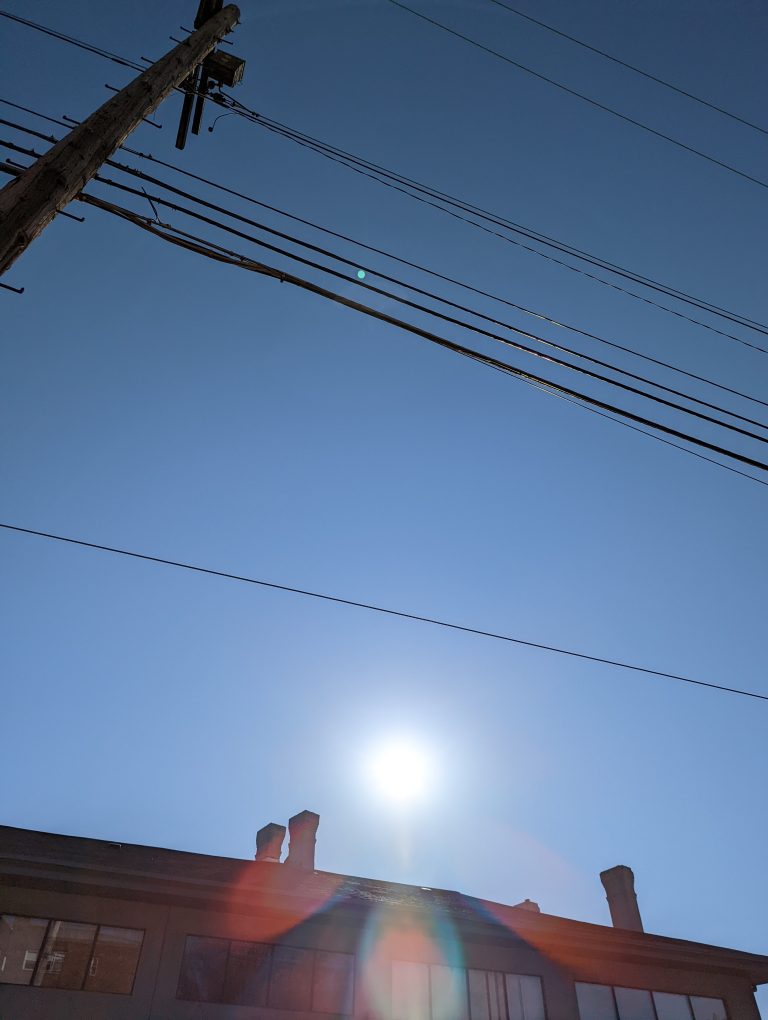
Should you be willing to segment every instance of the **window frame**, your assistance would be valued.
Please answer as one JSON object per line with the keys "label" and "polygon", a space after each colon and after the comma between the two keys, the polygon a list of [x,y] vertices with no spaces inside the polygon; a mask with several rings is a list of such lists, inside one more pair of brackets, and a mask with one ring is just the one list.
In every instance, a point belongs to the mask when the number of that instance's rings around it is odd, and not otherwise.
{"label": "window frame", "polygon": [[[39,991],[64,991],[127,996],[133,995],[137,976],[142,959],[147,929],[71,918],[51,917],[42,917],[4,911],[3,916],[43,920],[47,922],[29,982],[25,984],[6,982],[2,980],[2,975],[0,971],[0,985],[21,988],[34,988]],[[35,980],[46,955],[44,951],[51,931],[51,926],[56,923],[94,925],[95,930],[80,987],[75,989],[59,988],[54,986],[36,985]],[[130,990],[126,992],[114,991],[96,991],[85,988],[101,928],[116,928],[141,933],[141,941],[133,973]]]}
{"label": "window frame", "polygon": [[[706,998],[715,999],[722,1003],[726,1020],[731,1020],[727,1002],[725,998],[713,995],[703,995],[700,991],[679,992],[681,991],[670,992],[659,988],[654,989],[627,984],[613,985],[606,985],[600,982],[590,981],[574,981],[574,987],[579,984],[594,985],[611,989],[615,1013],[617,1020],[622,1020],[616,993],[616,988],[647,992],[650,997],[653,1012],[654,1020],[660,1020],[659,1014],[656,1004],[654,993],[678,995],[684,997],[687,1001],[690,1020],[695,1020],[695,1014],[691,998]],[[584,1019],[579,1013],[580,1020]]]}
{"label": "window frame", "polygon": [[393,983],[394,965],[400,963],[420,964],[427,968],[428,1007],[430,1020],[437,1020],[433,1014],[432,971],[433,966],[446,966],[453,970],[460,970],[464,977],[466,1012],[467,1020],[471,1020],[471,998],[469,980],[470,971],[485,974],[486,992],[490,998],[489,981],[489,975],[500,975],[503,979],[503,989],[504,1009],[508,1018],[510,1015],[508,993],[507,977],[526,978],[534,978],[538,981],[541,993],[544,1020],[548,1020],[549,1015],[546,994],[546,985],[543,975],[534,973],[523,973],[515,971],[490,970],[486,968],[469,966],[455,967],[449,964],[397,959],[393,958],[390,962],[390,992],[392,992]]}
{"label": "window frame", "polygon": [[[287,1013],[316,1013],[326,1016],[335,1016],[354,1017],[355,997],[357,983],[356,976],[356,964],[357,954],[341,950],[337,950],[311,945],[282,942],[268,942],[254,939],[232,938],[226,936],[203,934],[196,932],[185,932],[175,998],[184,1002],[207,1002],[211,1005],[235,1005],[241,1008],[260,1008],[274,1010],[281,1010]],[[226,1002],[224,998],[217,1000],[204,1000],[182,997],[179,993],[182,978],[187,942],[189,938],[205,939],[227,943],[227,953],[224,971],[226,981],[232,943],[246,943],[266,946],[269,950],[269,975],[267,983],[266,1002],[261,1006],[248,1006]],[[312,952],[311,967],[310,1001],[308,1009],[299,1009],[270,1005],[273,969],[273,950],[278,947]],[[346,1013],[314,1008],[317,953],[337,953],[351,958],[350,988],[350,1012]],[[225,990],[223,985],[222,996]]]}

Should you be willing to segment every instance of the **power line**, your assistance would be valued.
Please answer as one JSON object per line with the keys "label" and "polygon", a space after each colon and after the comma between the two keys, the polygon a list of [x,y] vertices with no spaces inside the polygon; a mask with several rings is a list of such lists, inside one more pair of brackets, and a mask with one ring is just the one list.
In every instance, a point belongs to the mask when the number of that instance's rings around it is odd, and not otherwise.
{"label": "power line", "polygon": [[[526,346],[403,298],[391,292],[369,285],[369,289],[381,295],[465,328],[529,354],[581,373],[599,381],[610,384],[729,429],[761,442],[768,442],[765,438],[749,431],[673,403],[643,391]],[[662,384],[523,330],[393,277],[379,273],[383,279],[464,312],[508,329],[526,338],[629,377],[764,429],[768,429],[764,423],[746,417]],[[218,221],[155,195],[126,186],[97,175],[96,179],[101,183],[114,187],[197,219],[315,269],[328,273],[346,281],[345,275],[230,227]],[[205,207],[252,225],[267,232],[347,265],[357,265],[353,261],[328,250],[301,240],[198,197],[156,178],[109,159],[109,165],[182,196]],[[38,156],[36,152],[6,141],[1,143],[14,150],[32,156]]]}
{"label": "power line", "polygon": [[[212,259],[287,282],[418,336],[444,348],[557,394],[569,396],[590,406],[618,415],[622,418],[657,430],[746,465],[768,471],[768,464],[634,413],[471,349],[446,338],[320,286],[302,278],[253,260],[241,254],[166,224],[162,224],[124,208],[82,192],[77,199],[95,206],[127,220],[169,242]],[[422,307],[383,290],[371,287],[376,292],[416,308]],[[1,168],[12,175],[17,175],[21,172],[13,166],[7,165]],[[338,277],[337,273],[315,263],[315,267]],[[468,325],[457,320],[451,320],[463,327]],[[145,192],[134,192],[146,198]],[[431,310],[422,308],[431,314],[438,314]],[[274,250],[273,246],[257,242]],[[306,265],[308,260],[298,259]]]}
{"label": "power line", "polygon": [[[559,321],[540,311],[534,310],[426,267],[303,218],[158,158],[123,145],[123,150],[143,160],[152,162],[224,193],[273,212],[340,240],[344,241],[455,286],[505,305],[523,313],[651,363],[768,408],[768,402],[725,385],[572,325]],[[55,143],[59,139],[0,117],[1,124],[48,142]],[[65,127],[67,123],[1,98],[1,103]],[[144,179],[196,200],[200,200],[149,175],[142,175]],[[227,214],[266,230],[272,229],[226,209]],[[109,164],[127,172],[140,176],[140,172],[110,159]],[[514,328],[489,317],[472,312],[497,324]],[[292,237],[294,242],[310,247],[316,247]],[[225,210],[210,203],[203,203],[221,211]],[[446,301],[450,305],[470,311],[462,306]],[[389,279],[386,275],[376,270],[378,276]],[[743,419],[755,424],[761,424],[751,419]],[[343,259],[348,264],[352,264],[351,260]]]}
{"label": "power line", "polygon": [[[438,338],[390,316],[385,316],[366,306],[349,302],[339,296],[259,263],[255,263],[243,256],[164,224],[173,234],[155,228],[154,222],[115,205],[81,194],[79,200],[89,203],[128,220],[170,242],[207,257],[299,285],[304,284],[305,288],[367,313],[408,330],[427,339]],[[581,395],[568,395],[575,392],[536,377],[457,345],[446,342],[445,346],[513,377],[547,393],[561,398],[585,410],[701,460],[762,485],[768,486],[768,482],[639,427],[611,414],[598,410],[597,406],[612,407]],[[713,450],[720,449],[662,425],[621,410],[614,407],[615,413]],[[10,166],[0,168],[11,174],[18,174],[18,170]],[[142,197],[147,198],[143,190]]]}
{"label": "power line", "polygon": [[288,128],[275,126],[253,110],[249,114],[243,104],[238,104],[239,112],[253,123],[287,139],[361,175],[500,239],[525,251],[688,322],[767,355],[767,349],[659,302],[532,247],[456,210],[464,210],[469,214],[577,259],[729,321],[768,336],[768,326],[704,301],[602,260],[538,233],[529,228],[523,228],[428,186],[409,181],[400,175],[380,167]]}
{"label": "power line", "polygon": [[567,33],[524,12],[500,0],[489,0],[495,5],[546,30],[580,46],[677,93],[760,133],[768,136],[768,130],[724,108],[637,67],[605,51]]}
{"label": "power line", "polygon": [[[410,307],[471,330],[530,355],[535,356],[646,398],[736,432],[763,443],[768,440],[750,431],[693,410],[647,392],[526,346],[406,299],[387,291],[369,285],[369,289],[381,295],[405,304]],[[642,376],[528,332],[388,275],[381,273],[383,279],[471,315],[501,326],[526,338],[657,388],[764,429],[768,429],[765,424]],[[144,189],[138,190],[97,175],[95,179],[101,183],[147,199],[155,207],[155,203],[190,216],[315,269],[345,280],[345,275],[290,252],[156,195],[149,195]],[[260,229],[347,265],[357,264],[349,259],[216,205],[132,168],[108,159],[108,165],[164,188],[210,209],[255,226]],[[29,156],[39,156],[34,150],[3,141],[6,147]]]}
{"label": "power line", "polygon": [[246,256],[165,224],[156,224],[153,220],[94,196],[81,193],[79,200],[114,214],[169,242],[209,258],[288,283],[413,334],[438,346],[509,374],[524,381],[535,383],[641,425],[646,426],[751,467],[768,472],[768,464],[614,405],[467,347],[427,330],[290,273],[251,259]]}
{"label": "power line", "polygon": [[622,661],[516,637],[509,635],[435,618],[323,593],[189,563],[60,535],[0,522],[0,529],[126,557],[289,593],[391,616],[513,644],[670,680],[764,701],[768,701],[768,695],[693,678]]}
{"label": "power line", "polygon": [[547,83],[560,90],[651,134],[668,142],[717,166],[763,188],[768,188],[768,182],[762,180],[656,129],[557,81],[521,63],[418,11],[399,0],[389,0],[390,3],[453,36]]}
{"label": "power line", "polygon": [[[369,284],[367,289],[415,310],[429,314],[443,321],[465,328],[525,353],[607,384],[734,432],[759,442],[768,443],[768,439],[749,430],[676,403],[665,398],[603,375],[585,367],[573,364],[553,355],[544,353],[378,287]],[[112,181],[97,174],[95,179],[101,183],[149,200],[153,204],[161,205],[232,234],[306,266],[346,281],[346,275],[288,251],[161,197]],[[531,333],[491,320],[520,335],[569,354],[609,368],[613,371],[654,386],[681,397],[768,429],[764,424],[729,411],[633,373],[590,357]],[[247,222],[252,222],[238,214],[222,208],[142,173],[107,160],[109,164],[182,195],[207,207]],[[350,261],[317,246],[309,244],[256,222],[257,227],[350,265]],[[488,317],[392,277],[384,277],[397,285],[409,288],[434,300],[440,300],[469,314],[484,318]],[[4,145],[28,155],[37,156],[36,152],[4,141]]]}
{"label": "power line", "polygon": [[[366,167],[378,174],[388,177],[390,181],[372,177],[377,182],[423,202],[423,198],[390,182],[398,180],[409,187],[433,195],[443,201],[531,239],[593,265],[743,326],[768,336],[768,326],[633,272],[528,228],[504,219],[477,207],[368,162],[261,115],[228,96],[221,95],[228,103],[228,109],[266,129],[281,135],[361,174],[371,177],[362,167]],[[660,309],[724,337],[763,353],[768,353],[766,349],[631,291],[530,247],[514,239],[491,230],[450,210],[435,204],[435,208],[533,254]],[[70,36],[57,32],[37,23],[0,11],[1,15],[97,55],[140,70],[141,65]]]}
{"label": "power line", "polygon": [[[735,432],[757,441],[768,444],[768,439],[748,430],[613,379],[591,370],[568,362],[440,312],[373,285],[369,284],[366,289],[418,311],[423,312],[514,348],[519,351],[616,387]],[[179,212],[256,244],[268,250],[345,281],[349,278],[344,274],[281,248],[156,195],[148,195],[145,191],[129,187],[96,175],[98,182],[137,196]],[[613,371],[654,386],[683,398],[748,422],[764,429],[768,429],[764,423],[748,418],[636,374],[555,343],[497,320],[489,320],[524,337],[605,367]],[[386,280],[484,319],[489,317],[392,277],[381,274]],[[349,265],[355,264],[335,254],[257,223],[257,227]],[[247,219],[169,186],[172,191],[238,219]],[[142,180],[150,176],[136,171],[131,171]],[[152,178],[153,183],[160,183]]]}
{"label": "power line", "polygon": [[[757,478],[748,473],[691,449],[669,440],[614,416],[586,405],[573,398],[557,393],[551,393],[583,411],[593,413],[606,420],[629,429],[646,437],[683,452],[698,459],[705,461],[718,467],[762,485],[768,486],[768,481]],[[546,394],[550,392],[544,387],[536,387]]]}
{"label": "power line", "polygon": [[146,68],[140,64],[127,58],[95,45],[87,43],[82,40],[50,28],[41,24],[24,18],[6,11],[0,10],[0,16],[40,32],[48,36],[64,42],[91,53],[102,57],[115,63],[135,70],[144,71]]}

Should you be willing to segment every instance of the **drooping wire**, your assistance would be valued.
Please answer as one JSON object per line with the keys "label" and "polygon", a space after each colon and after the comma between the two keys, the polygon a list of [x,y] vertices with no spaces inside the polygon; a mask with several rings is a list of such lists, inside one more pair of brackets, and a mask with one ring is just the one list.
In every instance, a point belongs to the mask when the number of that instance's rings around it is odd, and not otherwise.
{"label": "drooping wire", "polygon": [[510,5],[502,0],[488,0],[498,7],[575,44],[664,87],[709,109],[727,117],[764,135],[768,135],[768,130],[755,123],[716,104],[692,93],[580,39],[573,36]]}
{"label": "drooping wire", "polygon": [[[273,212],[332,237],[355,245],[367,251],[383,256],[400,264],[504,305],[557,327],[564,329],[659,366],[757,404],[768,407],[768,402],[718,382],[643,353],[570,324],[564,323],[538,310],[534,310],[515,302],[408,260],[382,249],[365,243],[264,202],[244,193],[231,188],[124,144],[121,149],[143,160],[151,162],[229,195]],[[1,124],[48,142],[55,143],[58,139],[17,123],[0,118]],[[33,115],[52,123],[66,127],[67,123],[1,98],[0,103]],[[131,173],[138,172],[109,160],[110,164]],[[168,188],[168,184],[146,175],[146,179]],[[262,226],[249,218],[237,216],[256,226]]]}
{"label": "drooping wire", "polygon": [[508,225],[495,215],[471,211],[467,214],[457,211],[463,208],[469,209],[469,205],[421,185],[396,183],[399,176],[383,169],[366,169],[366,162],[350,155],[338,155],[332,147],[322,143],[309,141],[303,134],[271,124],[254,111],[250,117],[242,109],[242,115],[256,124],[356,173],[435,209],[518,248],[609,288],[761,353],[768,354],[767,349],[664,304],[530,246],[514,237],[502,233],[478,220],[499,224],[503,229],[531,238],[538,243],[610,272],[729,321],[768,336],[768,326],[732,312],[724,311],[700,299],[678,293],[662,284],[621,269],[552,241],[548,241],[522,228]]}
{"label": "drooping wire", "polygon": [[[627,383],[616,380],[584,367],[534,349],[373,285],[369,285],[366,289],[418,311],[469,330],[525,353],[644,398],[757,441],[768,444],[767,438],[742,427],[685,406]],[[97,174],[95,179],[101,183],[149,200],[232,234],[306,266],[345,281],[349,278],[344,274],[286,250],[156,195],[112,181]],[[617,367],[608,365],[611,370],[656,386],[689,400],[714,408],[722,413],[724,409]],[[597,360],[501,322],[505,327],[523,336],[593,362]],[[397,285],[410,288],[435,299],[435,295],[391,277],[387,278]],[[13,143],[3,142],[9,148],[35,157],[39,154]],[[278,231],[256,224],[261,228],[297,243],[303,243]],[[332,253],[313,245],[306,245],[328,257],[337,257]],[[469,314],[482,315],[462,306],[457,306]],[[746,418],[761,428],[768,429],[765,424]],[[141,178],[147,178],[142,172],[132,171]],[[238,214],[218,209],[243,220]],[[211,203],[198,199],[201,204],[211,207]],[[739,418],[744,417],[731,412],[724,412]],[[456,307],[455,303],[439,299]],[[351,264],[347,259],[340,259],[347,264]],[[171,191],[180,191],[169,185]],[[186,197],[195,199],[187,193]]]}
{"label": "drooping wire", "polygon": [[[748,430],[681,405],[660,396],[619,381],[516,342],[375,286],[368,286],[372,291],[414,309],[467,329],[531,355],[642,397],[761,442],[768,442],[766,438]],[[527,338],[608,368],[613,371],[667,391],[686,400],[692,401],[766,429],[764,424],[641,376],[573,350],[489,317],[392,277],[384,276],[391,282],[452,306],[468,314],[481,317],[511,330]],[[307,266],[346,281],[346,275],[269,243],[156,195],[151,197],[142,187],[141,191],[96,175],[100,182],[138,196],[143,196],[158,204],[190,216]],[[259,228],[349,265],[354,263],[334,253],[258,223],[231,211],[215,205],[131,168],[125,167],[110,160],[110,164],[135,175],[222,213],[255,225]],[[38,156],[35,151],[4,141],[7,147],[30,156]]]}
{"label": "drooping wire", "polygon": [[[116,205],[81,192],[78,200],[102,209],[128,221],[171,243],[211,259],[287,282],[391,324],[529,384],[551,395],[562,397],[581,407],[667,445],[762,485],[768,485],[764,480],[668,440],[654,433],[630,424],[633,421],[752,466],[768,470],[767,465],[620,408],[616,407],[477,352],[389,315],[282,271],[253,261],[242,255],[166,224],[161,224]],[[0,168],[15,176],[22,172],[14,167],[6,166]]]}
{"label": "drooping wire", "polygon": [[690,443],[753,468],[768,472],[768,463],[726,448],[594,397],[467,347],[449,339],[321,286],[303,278],[260,262],[167,224],[160,226],[148,218],[94,196],[81,193],[77,199],[112,213],[171,243],[209,258],[288,283],[410,333],[438,346],[491,367],[499,369],[517,378],[537,383],[555,392],[565,394],[592,406]]}
{"label": "drooping wire", "polygon": [[[619,275],[750,329],[768,336],[768,326],[713,304],[629,271],[532,230],[513,223],[474,207],[474,214],[503,225],[510,230],[525,234],[545,246],[553,247],[605,270]],[[388,176],[390,180],[379,179],[363,170],[364,165],[372,169],[376,166],[351,155],[262,116],[230,97],[226,97],[234,111],[262,127],[286,137],[375,180],[420,201],[425,199],[393,184],[394,180],[408,182],[407,178],[397,176],[379,167],[376,172]],[[715,333],[763,353],[768,350],[678,311],[539,251],[509,237],[495,232],[451,210],[430,202],[436,208],[536,255],[595,281]],[[7,16],[20,23],[95,54],[143,71],[142,66],[110,52],[26,19],[0,11],[0,15]],[[409,187],[420,188],[439,197],[441,201],[453,203],[457,208],[473,209],[470,205],[411,181]]]}
{"label": "drooping wire", "polygon": [[568,94],[678,147],[683,150],[725,170],[762,188],[768,189],[768,182],[756,177],[679,140],[584,94],[523,64],[436,20],[409,6],[400,0],[389,0],[390,3],[443,31]]}
{"label": "drooping wire", "polygon": [[[751,431],[678,404],[664,398],[545,353],[400,296],[382,288],[369,284],[367,289],[384,297],[509,346],[519,351],[616,387],[748,437],[759,442],[768,443],[768,439]],[[748,418],[636,374],[562,346],[539,336],[495,320],[489,320],[524,337],[568,353],[573,356],[604,366],[615,372],[657,387],[687,400],[695,402],[768,430],[768,425]],[[349,278],[344,274],[274,245],[156,195],[148,197],[158,204],[187,215],[307,266],[345,281]],[[390,276],[383,276],[384,279],[484,319],[489,317]],[[319,252],[325,256],[353,265],[351,261],[263,225],[255,224],[259,228]],[[136,195],[141,193],[137,190],[97,175],[96,181]],[[219,209],[226,214],[241,219],[240,215]],[[203,205],[212,206],[204,200],[198,200]]]}
{"label": "drooping wire", "polygon": [[757,692],[716,683],[579,651],[423,615],[266,580],[219,570],[201,565],[148,554],[12,524],[0,521],[0,528],[8,531],[161,565],[302,596],[452,630],[622,669],[763,701],[768,701],[768,695]]}

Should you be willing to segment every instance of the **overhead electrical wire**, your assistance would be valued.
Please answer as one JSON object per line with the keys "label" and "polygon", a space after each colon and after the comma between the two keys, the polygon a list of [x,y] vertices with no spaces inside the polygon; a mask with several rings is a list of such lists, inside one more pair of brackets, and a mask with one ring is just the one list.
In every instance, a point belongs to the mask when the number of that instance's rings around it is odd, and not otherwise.
{"label": "overhead electrical wire", "polygon": [[132,60],[100,47],[59,31],[4,10],[0,10],[0,16],[7,19],[38,31],[48,36],[67,43],[83,50],[102,57],[115,63],[135,70],[144,71],[146,67]]}
{"label": "overhead electrical wire", "polygon": [[[382,288],[369,284],[366,289],[418,311],[463,328],[532,356],[606,384],[739,434],[756,441],[768,444],[768,439],[750,430],[677,403],[666,398],[547,353],[466,322]],[[346,282],[347,275],[279,247],[165,198],[95,175],[98,182],[148,200],[153,206],[160,205],[186,215],[313,269],[318,270]],[[689,401],[711,408],[767,430],[767,425],[641,376],[545,339],[497,320],[489,320],[526,338],[607,368],[612,371],[653,386]],[[390,276],[384,276],[391,282],[480,318],[489,317]],[[352,265],[351,261],[326,250],[256,222],[257,227],[294,243],[301,244],[324,256]],[[164,185],[171,191],[237,219],[252,222],[243,217],[169,185]],[[2,145],[28,156],[40,156],[33,150],[3,140]],[[109,164],[145,180],[150,176],[120,165],[109,159]],[[155,177],[151,183],[163,185]]]}
{"label": "overhead electrical wire", "polygon": [[[352,299],[302,278],[265,264],[167,224],[162,224],[125,208],[82,192],[77,199],[123,218],[169,242],[209,258],[286,282],[404,330],[441,347],[511,375],[518,379],[541,386],[554,393],[566,395],[586,404],[664,433],[748,466],[768,472],[768,464],[604,401],[462,345],[358,301]],[[405,304],[414,304],[380,289],[367,288],[389,296]],[[0,168],[16,177],[21,171],[15,167],[6,165]]]}
{"label": "overhead electrical wire", "polygon": [[501,0],[489,0],[489,2],[523,19],[629,70],[709,109],[727,117],[764,135],[768,135],[768,129],[761,126],[712,102],[694,94],[605,51],[565,32],[520,10]]}
{"label": "overhead electrical wire", "polygon": [[[366,289],[411,308],[472,331],[522,352],[587,376],[599,382],[608,384],[727,429],[759,442],[768,443],[768,439],[751,431],[639,389],[635,387],[537,350],[423,305],[369,283]],[[441,297],[385,274],[377,274],[388,281],[508,329],[516,334],[609,369],[617,373],[656,387],[681,398],[708,407],[768,431],[768,424],[741,415],[616,366],[547,340],[542,337],[490,318],[481,313]],[[308,267],[323,272],[346,282],[349,278],[346,274],[329,268],[187,208],[157,195],[152,195],[97,175],[96,181],[142,198],[142,193],[151,202],[192,217]],[[259,228],[350,266],[355,265],[351,260],[257,223]],[[246,219],[219,207],[219,211],[238,219]],[[203,205],[211,207],[211,203],[197,199]],[[138,173],[140,179],[149,176]]]}
{"label": "overhead electrical wire", "polygon": [[[637,274],[532,230],[513,223],[479,208],[370,163],[261,115],[229,96],[219,94],[218,99],[226,102],[230,111],[252,121],[262,127],[290,139],[367,176],[362,167],[366,167],[390,180],[377,179],[380,184],[403,191],[391,182],[398,180],[411,188],[418,189],[458,208],[463,208],[477,216],[529,237],[545,246],[549,246],[610,272],[620,275],[686,303],[768,336],[768,325],[756,321]],[[678,311],[539,251],[504,235],[496,235],[506,241],[561,266],[695,324],[712,332],[764,353],[768,350]],[[6,16],[17,22],[98,55],[138,70],[144,69],[141,65],[115,54],[23,18],[0,11],[0,16]],[[440,210],[492,234],[496,232],[440,206],[434,205]],[[411,198],[424,202],[423,197],[404,190]]]}
{"label": "overhead electrical wire", "polygon": [[[82,193],[76,199],[107,211],[136,225],[175,245],[212,259],[288,282],[422,337],[529,384],[546,393],[566,400],[585,410],[717,467],[761,485],[768,486],[767,481],[649,431],[630,423],[638,422],[648,427],[753,466],[768,469],[767,465],[749,459],[661,424],[589,397],[471,350],[388,315],[281,271],[263,264],[166,225],[158,225],[147,217],[142,217],[126,209]],[[22,172],[13,166],[2,169],[15,176]]]}
{"label": "overhead electrical wire", "polygon": [[753,691],[707,681],[559,646],[533,641],[502,633],[379,605],[230,572],[122,548],[1,522],[0,528],[12,532],[143,561],[302,596],[474,635],[647,675],[768,702],[768,695]]}
{"label": "overhead electrical wire", "polygon": [[[384,280],[465,313],[502,327],[527,339],[659,389],[676,396],[768,431],[766,424],[641,375],[521,329],[385,273],[376,272]],[[768,439],[743,428],[685,407],[655,395],[529,347],[376,287],[370,287],[374,292],[418,310],[473,331],[525,353],[652,400],[759,441],[768,443]],[[348,266],[356,266],[357,262],[273,228],[206,200],[126,165],[107,159],[107,165],[192,201],[203,207],[256,227],[261,230]],[[328,273],[345,281],[347,276],[208,217],[156,195],[150,195],[143,189],[131,188],[97,175],[95,179],[101,183],[127,192],[155,203],[192,217],[315,269]],[[34,150],[0,139],[0,144],[16,152],[38,158],[40,154]]]}
{"label": "overhead electrical wire", "polygon": [[[676,403],[667,399],[540,351],[468,323],[369,283],[366,289],[420,312],[425,313],[511,347],[521,352],[547,361],[560,367],[572,370],[599,382],[608,384],[737,433],[756,441],[768,444],[768,438],[741,427]],[[143,194],[149,201],[192,217],[308,267],[325,273],[346,282],[350,279],[347,275],[248,234],[156,195],[151,195],[97,175],[96,180],[105,185],[117,188],[141,198]],[[768,430],[768,425],[735,413],[620,368],[579,353],[507,324],[499,323],[517,334],[567,352],[572,355],[607,367],[614,372],[637,379],[693,402],[698,403]],[[482,318],[489,318],[392,277],[383,277],[390,281]],[[326,251],[321,252],[329,258],[338,258],[349,266],[354,263]],[[286,234],[258,225],[263,229],[286,238]],[[294,242],[318,250],[316,246],[290,238]]]}
{"label": "overhead electrical wire", "polygon": [[[538,310],[534,310],[515,302],[396,255],[391,252],[375,247],[259,200],[248,195],[124,144],[122,150],[229,195],[346,242],[453,285],[505,305],[530,316],[677,373],[757,404],[768,407],[768,402],[713,380],[564,322],[558,320]],[[0,117],[0,124],[54,144],[59,139]],[[64,127],[69,126],[64,122],[1,98],[1,103]],[[138,172],[109,159],[108,164],[138,176]],[[168,184],[146,174],[144,179],[168,188]],[[238,215],[237,218],[256,226],[263,226],[250,219]],[[184,192],[171,188],[189,198],[195,198]],[[494,319],[488,319],[498,324],[507,325]],[[225,211],[211,204],[210,207]],[[388,278],[377,270],[378,275]],[[305,243],[293,238],[299,244]],[[227,215],[233,215],[228,209]]]}
{"label": "overhead electrical wire", "polygon": [[573,96],[590,105],[645,131],[737,176],[768,190],[768,182],[754,176],[685,143],[578,91],[511,58],[476,40],[409,6],[400,0],[389,0],[390,3],[443,31],[568,94]]}
{"label": "overhead electrical wire", "polygon": [[[536,383],[552,391],[572,397],[584,403],[653,429],[747,466],[768,472],[768,463],[764,462],[602,400],[460,344],[447,338],[293,274],[263,263],[167,224],[158,224],[152,219],[89,194],[80,193],[78,200],[109,212],[171,243],[209,258],[288,283],[410,333],[442,348],[502,371],[523,381]],[[18,175],[18,170],[12,167],[5,171]]]}
{"label": "overhead electrical wire", "polygon": [[[477,209],[469,204],[368,162],[304,134],[277,124],[238,103],[238,112],[258,126],[285,138],[361,175],[500,239],[525,251],[702,328],[762,353],[768,353],[767,349],[613,282],[537,249],[468,217],[473,216],[577,259],[736,324],[768,336],[768,326],[672,288],[551,239],[528,228],[523,228],[492,213]],[[232,97],[226,97],[233,104]]]}

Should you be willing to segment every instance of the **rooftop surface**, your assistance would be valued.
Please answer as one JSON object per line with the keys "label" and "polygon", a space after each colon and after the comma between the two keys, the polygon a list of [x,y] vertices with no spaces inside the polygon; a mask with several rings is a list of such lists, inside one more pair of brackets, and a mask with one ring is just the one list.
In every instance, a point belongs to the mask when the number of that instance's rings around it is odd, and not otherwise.
{"label": "rooftop surface", "polygon": [[697,967],[716,967],[748,975],[753,984],[768,983],[768,956],[643,932],[628,931],[539,912],[521,905],[501,904],[454,891],[313,870],[277,863],[207,855],[184,851],[0,826],[0,884],[31,885],[40,888],[65,887],[69,891],[163,901],[194,898],[217,910],[287,910],[295,915],[298,923],[330,910],[351,916],[380,906],[449,918],[466,931],[473,929],[483,936],[521,941],[571,957],[621,954]]}

